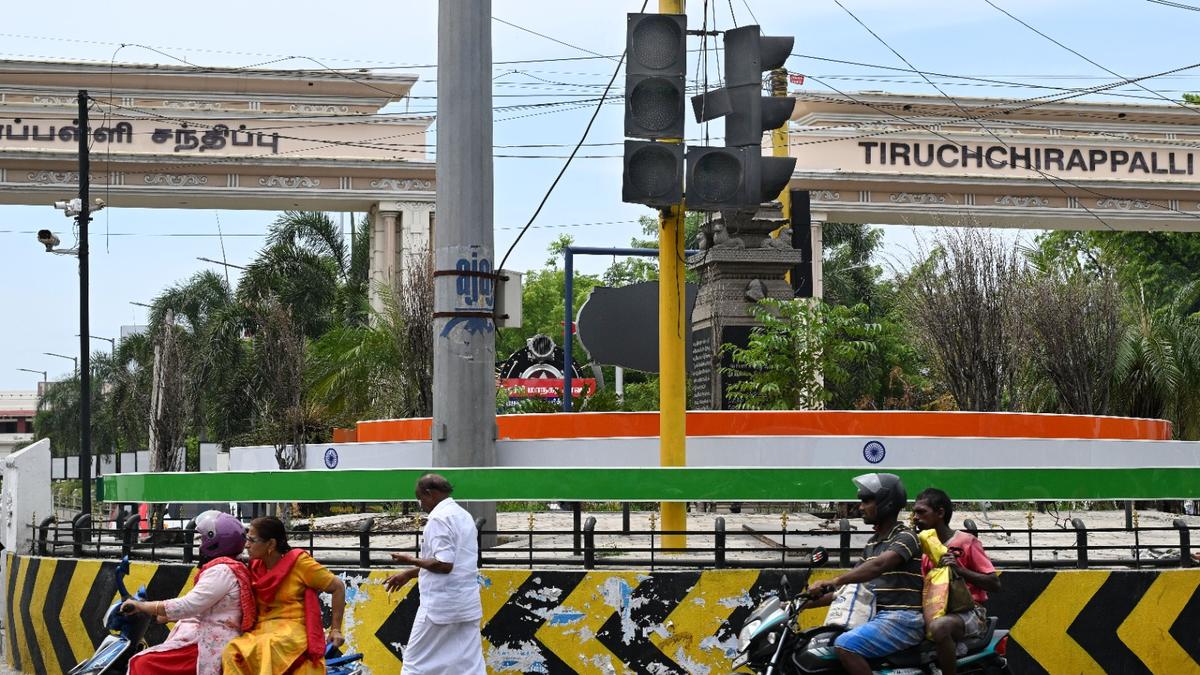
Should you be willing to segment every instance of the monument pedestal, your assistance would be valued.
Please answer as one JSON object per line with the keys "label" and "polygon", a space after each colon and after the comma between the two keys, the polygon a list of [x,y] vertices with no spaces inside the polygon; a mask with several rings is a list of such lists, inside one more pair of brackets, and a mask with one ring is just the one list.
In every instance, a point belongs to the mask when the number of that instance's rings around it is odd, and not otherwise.
{"label": "monument pedestal", "polygon": [[692,316],[692,340],[691,344],[693,408],[700,410],[720,410],[734,407],[725,394],[733,376],[722,374],[722,368],[731,365],[729,356],[721,354],[721,345],[728,343],[745,346],[753,328],[759,325],[753,314],[754,303],[765,297],[787,300],[793,299],[793,290],[784,275],[795,266],[805,262],[803,251],[792,248],[790,232],[786,230],[779,238],[770,238],[770,233],[787,223],[778,204],[771,204],[752,214],[724,214],[713,221],[711,229],[705,232],[701,252],[688,258],[688,269],[698,271],[700,286]]}

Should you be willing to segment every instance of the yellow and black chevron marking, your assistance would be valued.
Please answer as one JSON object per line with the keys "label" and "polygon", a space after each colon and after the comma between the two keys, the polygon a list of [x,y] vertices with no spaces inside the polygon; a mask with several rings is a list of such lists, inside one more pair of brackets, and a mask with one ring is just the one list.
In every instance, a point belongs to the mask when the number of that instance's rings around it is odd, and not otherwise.
{"label": "yellow and black chevron marking", "polygon": [[[90,656],[106,634],[100,622],[104,613],[117,597],[112,561],[82,560],[17,556],[9,554],[6,558],[6,654],[7,663],[14,669],[30,673],[63,673]],[[153,598],[176,597],[189,583],[193,569],[176,565],[134,564],[125,584],[132,591],[141,586],[147,587],[147,596]],[[167,629],[154,623],[148,635],[148,641],[157,642],[165,638]]]}
{"label": "yellow and black chevron marking", "polygon": [[[486,660],[491,673],[727,673],[735,642],[733,632],[757,602],[778,589],[781,572],[740,570],[685,572],[486,570],[483,576],[483,634]],[[1200,571],[1098,571],[1004,572],[1004,592],[994,595],[989,608],[1012,633],[1008,651],[1013,672],[1075,675],[1083,673],[1200,673]],[[88,656],[104,634],[99,619],[114,598],[112,562],[8,556],[6,570],[7,632],[6,656],[11,667],[27,673],[62,673]],[[387,571],[348,570],[347,636],[350,649],[361,651],[373,673],[396,673],[420,598],[415,583],[390,596],[382,587]],[[145,584],[149,598],[175,597],[189,586],[193,569],[177,565],[135,564],[128,585]],[[804,626],[820,625],[824,610],[812,610],[801,617]],[[793,588],[809,581],[804,571],[787,571]],[[157,626],[151,642],[162,639],[165,630]],[[819,570],[813,579],[836,574],[830,570]]]}

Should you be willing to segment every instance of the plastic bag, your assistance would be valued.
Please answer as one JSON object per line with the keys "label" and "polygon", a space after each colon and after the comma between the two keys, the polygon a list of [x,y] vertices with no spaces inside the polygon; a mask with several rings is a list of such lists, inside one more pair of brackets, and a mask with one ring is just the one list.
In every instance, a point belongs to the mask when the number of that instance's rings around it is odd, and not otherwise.
{"label": "plastic bag", "polygon": [[866,623],[874,616],[875,606],[875,596],[873,591],[864,584],[846,584],[839,589],[831,603],[825,619],[825,625],[832,625],[841,626],[847,629],[851,629]]}
{"label": "plastic bag", "polygon": [[935,530],[930,529],[920,532],[918,537],[923,551],[935,565],[926,575],[922,592],[922,607],[927,628],[931,626],[934,619],[945,615],[968,611],[974,607],[974,601],[965,582],[953,567],[940,565],[943,556],[947,554],[947,548],[938,538]]}

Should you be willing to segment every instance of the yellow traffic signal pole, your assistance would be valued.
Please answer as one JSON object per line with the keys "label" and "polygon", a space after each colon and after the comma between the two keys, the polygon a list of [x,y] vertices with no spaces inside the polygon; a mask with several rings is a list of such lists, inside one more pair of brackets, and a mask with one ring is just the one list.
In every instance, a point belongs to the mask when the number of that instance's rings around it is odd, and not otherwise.
{"label": "yellow traffic signal pole", "polygon": [[[684,359],[687,328],[685,324],[684,245],[683,237],[685,208],[683,203],[663,209],[660,216],[659,249],[659,343],[660,371],[660,465],[665,467],[686,466],[686,372]],[[661,502],[660,509],[662,532],[686,530],[686,502]],[[685,0],[659,0],[659,14],[685,14]],[[663,548],[686,548],[686,535],[665,533],[661,539]],[[684,139],[672,139],[668,142],[680,142]]]}
{"label": "yellow traffic signal pole", "polygon": [[[790,134],[790,118],[782,127],[772,130],[771,134],[773,157],[788,157],[790,150],[789,144]],[[771,96],[787,96],[787,68],[779,68],[771,71],[770,80]],[[790,178],[777,199],[781,204],[783,216],[790,219],[791,211]],[[772,233],[773,237],[780,238],[787,227],[796,225],[790,221]],[[785,279],[790,286],[792,282],[792,271],[785,273]]]}
{"label": "yellow traffic signal pole", "polygon": [[[789,143],[790,119],[779,128],[771,131],[773,157],[788,157],[790,152]],[[786,68],[779,68],[771,71],[770,82],[772,96],[783,97],[787,96],[788,72]],[[790,197],[790,180],[780,194],[778,198],[782,205],[784,217],[790,217],[791,210]]]}

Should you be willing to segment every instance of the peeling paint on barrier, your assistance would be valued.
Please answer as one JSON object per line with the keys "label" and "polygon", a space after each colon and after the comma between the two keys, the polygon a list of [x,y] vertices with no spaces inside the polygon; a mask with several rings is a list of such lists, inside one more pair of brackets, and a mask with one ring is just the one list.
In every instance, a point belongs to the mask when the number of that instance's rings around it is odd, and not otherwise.
{"label": "peeling paint on barrier", "polygon": [[[656,572],[484,570],[480,585],[484,614],[481,629],[489,673],[628,675],[635,673],[717,675],[727,672],[736,649],[736,630],[755,604],[778,589],[781,572],[746,570]],[[1013,672],[1200,672],[1200,570],[1144,571],[1089,570],[1052,572],[1009,571],[1003,574],[1004,592],[993,595],[988,607],[1012,633],[1008,651]],[[7,605],[5,657],[10,667],[21,672],[60,674],[85,658],[103,636],[99,619],[116,596],[111,577],[114,563],[8,555],[5,581]],[[364,654],[364,665],[373,673],[397,673],[420,598],[415,583],[390,595],[381,587],[388,570],[341,570],[347,585],[346,635],[349,647]],[[193,567],[136,563],[130,577],[147,586],[151,598],[174,597],[189,586]],[[809,579],[803,571],[787,571],[793,588],[837,573],[821,569]],[[800,617],[802,626],[820,625],[824,610],[809,610]],[[156,626],[150,640],[162,640],[164,629]]]}

